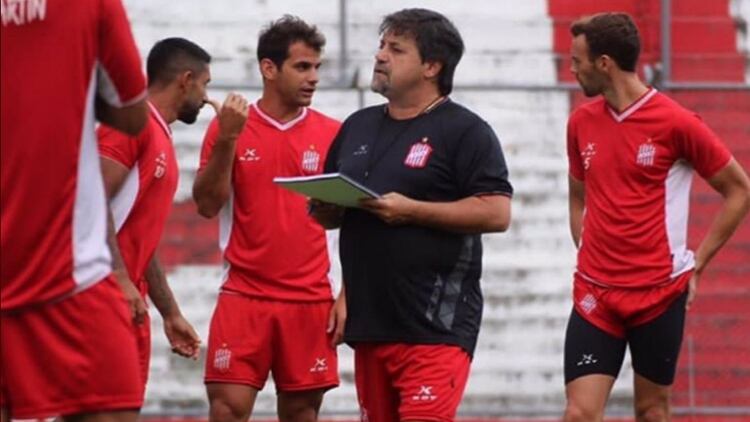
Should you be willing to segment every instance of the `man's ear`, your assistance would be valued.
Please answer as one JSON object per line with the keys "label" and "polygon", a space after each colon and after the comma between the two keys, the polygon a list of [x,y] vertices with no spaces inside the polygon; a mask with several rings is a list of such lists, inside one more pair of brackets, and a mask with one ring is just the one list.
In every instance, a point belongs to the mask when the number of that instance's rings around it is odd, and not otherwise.
{"label": "man's ear", "polygon": [[428,61],[423,64],[424,67],[423,74],[426,79],[430,79],[435,78],[439,75],[443,67],[443,63],[436,61]]}
{"label": "man's ear", "polygon": [[595,59],[595,64],[598,69],[603,72],[607,73],[613,69],[616,64],[613,59],[609,56],[604,54]]}
{"label": "man's ear", "polygon": [[259,65],[261,73],[264,79],[271,80],[275,80],[278,73],[279,73],[279,69],[273,61],[267,58],[265,58],[260,61]]}
{"label": "man's ear", "polygon": [[177,79],[179,87],[184,90],[188,89],[187,88],[191,83],[194,77],[194,74],[192,70],[187,70],[179,74],[179,75]]}

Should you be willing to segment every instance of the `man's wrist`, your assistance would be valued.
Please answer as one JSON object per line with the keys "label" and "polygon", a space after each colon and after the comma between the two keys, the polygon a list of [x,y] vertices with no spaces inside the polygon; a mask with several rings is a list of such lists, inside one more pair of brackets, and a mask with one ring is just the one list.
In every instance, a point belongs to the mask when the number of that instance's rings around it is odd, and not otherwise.
{"label": "man's wrist", "polygon": [[234,146],[240,134],[239,132],[235,133],[226,133],[220,132],[216,140],[216,145],[225,145]]}
{"label": "man's wrist", "polygon": [[127,282],[132,284],[130,281],[128,271],[124,268],[116,268],[112,270],[112,274],[116,279],[119,282],[124,283],[122,282]]}
{"label": "man's wrist", "polygon": [[693,269],[693,273],[696,275],[701,275],[705,269],[706,265],[706,261],[705,260],[701,258],[696,254],[695,263],[695,265]]}
{"label": "man's wrist", "polygon": [[404,209],[403,219],[404,218],[403,224],[417,224],[421,220],[419,217],[421,210],[424,205],[424,202],[414,200],[410,198],[406,198],[406,205]]}
{"label": "man's wrist", "polygon": [[163,312],[160,311],[162,318],[165,323],[170,323],[176,321],[174,320],[182,319],[183,317],[180,311],[177,307],[172,306],[171,309],[166,310]]}

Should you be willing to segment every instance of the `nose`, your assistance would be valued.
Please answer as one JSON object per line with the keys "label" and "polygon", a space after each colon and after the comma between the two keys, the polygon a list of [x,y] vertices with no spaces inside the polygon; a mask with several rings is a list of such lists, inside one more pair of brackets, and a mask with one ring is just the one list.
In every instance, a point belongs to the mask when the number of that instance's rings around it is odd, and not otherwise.
{"label": "nose", "polygon": [[379,48],[376,52],[374,57],[377,63],[378,62],[385,62],[386,60],[386,55],[384,51],[386,49],[382,48]]}

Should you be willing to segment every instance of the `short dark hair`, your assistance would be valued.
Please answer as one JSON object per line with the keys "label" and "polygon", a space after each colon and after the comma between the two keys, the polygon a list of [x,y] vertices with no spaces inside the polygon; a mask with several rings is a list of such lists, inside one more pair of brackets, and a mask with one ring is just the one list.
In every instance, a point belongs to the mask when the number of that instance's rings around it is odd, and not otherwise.
{"label": "short dark hair", "polygon": [[289,47],[296,42],[303,42],[309,47],[320,53],[326,42],[325,38],[315,25],[311,25],[296,16],[289,15],[285,15],[281,18],[272,22],[262,30],[259,36],[257,50],[257,58],[259,62],[264,59],[270,59],[278,68],[282,68],[283,62],[289,57]]}
{"label": "short dark hair", "polygon": [[184,38],[172,37],[174,38],[167,38],[157,42],[150,51],[147,60],[147,67],[148,85],[151,86],[157,84],[168,84],[172,82],[177,75],[187,70],[197,73],[203,70],[204,66],[211,62],[211,56],[202,48],[196,44]]}
{"label": "short dark hair", "polygon": [[570,30],[574,37],[583,34],[589,47],[590,55],[592,59],[602,55],[609,55],[623,71],[634,72],[640,52],[641,44],[638,29],[630,15],[618,12],[608,12],[582,18],[573,23]]}
{"label": "short dark hair", "polygon": [[408,35],[415,39],[422,62],[433,61],[442,63],[442,68],[437,80],[439,90],[442,95],[447,95],[451,93],[453,86],[453,80],[456,68],[464,52],[464,44],[459,32],[452,22],[440,13],[431,10],[416,8],[409,8],[387,15],[382,22],[379,28],[380,34],[391,33],[398,35]]}

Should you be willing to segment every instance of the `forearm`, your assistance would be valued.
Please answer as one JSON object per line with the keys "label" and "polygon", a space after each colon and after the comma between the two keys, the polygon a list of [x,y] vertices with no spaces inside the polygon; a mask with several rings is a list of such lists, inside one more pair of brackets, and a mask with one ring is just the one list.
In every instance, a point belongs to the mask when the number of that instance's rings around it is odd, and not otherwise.
{"label": "forearm", "polygon": [[499,195],[479,196],[465,198],[454,202],[436,202],[414,201],[410,215],[407,221],[409,223],[460,233],[473,233],[502,232],[508,229],[510,221],[510,198]]}
{"label": "forearm", "polygon": [[193,197],[198,207],[198,211],[203,217],[210,218],[215,216],[227,201],[231,191],[231,180],[235,149],[235,139],[223,139],[219,138],[214,146],[211,157],[205,168],[197,175],[193,188]]}
{"label": "forearm", "polygon": [[569,189],[568,195],[569,201],[569,221],[571,236],[576,247],[576,248],[580,247],[580,239],[582,231],[583,219],[585,204],[585,188],[583,182],[574,178],[572,175],[568,175]]}
{"label": "forearm", "polygon": [[121,287],[125,287],[129,284],[132,285],[120,251],[115,228],[114,221],[111,210],[107,207],[107,242],[112,259],[112,270],[118,283],[119,283]]}
{"label": "forearm", "polygon": [[577,249],[580,245],[580,239],[582,228],[583,212],[583,208],[582,204],[571,201],[569,208],[569,221],[571,236]]}
{"label": "forearm", "polygon": [[724,202],[719,213],[714,220],[711,225],[708,232],[700,244],[696,252],[696,272],[700,274],[715,255],[720,249],[729,239],[747,214],[750,207],[750,199],[745,195],[738,193],[727,197]]}
{"label": "forearm", "polygon": [[167,281],[158,259],[154,256],[150,261],[146,270],[145,276],[148,282],[148,294],[152,302],[164,319],[173,316],[177,316],[181,314],[177,303]]}
{"label": "forearm", "polygon": [[138,135],[145,126],[148,118],[148,110],[145,99],[137,102],[137,103],[119,108],[114,107],[106,103],[101,97],[97,96],[95,102],[95,112],[97,120],[107,125],[132,136]]}

